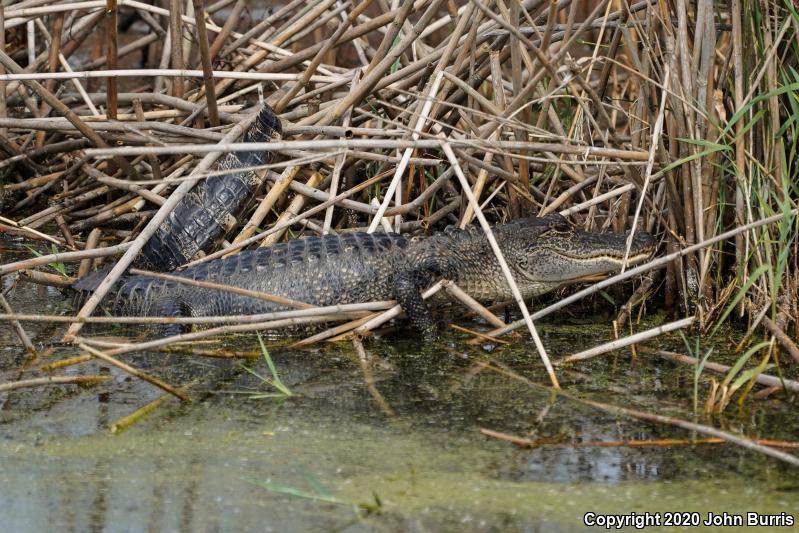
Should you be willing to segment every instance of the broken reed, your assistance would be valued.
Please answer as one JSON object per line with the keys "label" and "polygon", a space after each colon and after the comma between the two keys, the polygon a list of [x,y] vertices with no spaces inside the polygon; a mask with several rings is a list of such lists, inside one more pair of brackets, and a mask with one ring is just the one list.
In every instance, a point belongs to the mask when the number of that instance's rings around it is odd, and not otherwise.
{"label": "broken reed", "polygon": [[[226,16],[246,12],[243,1],[205,5],[205,24],[197,25],[199,3],[167,2],[157,6],[122,0],[105,12],[106,3],[21,3],[3,8],[6,44],[0,59],[0,135],[3,224],[29,239],[45,237],[66,253],[31,260],[24,268],[46,265],[50,261],[82,261],[83,273],[99,258],[128,250],[177,186],[207,175],[184,144],[219,143],[225,134],[212,126],[237,124],[250,115],[259,93],[280,111],[287,132],[279,148],[285,159],[268,171],[269,192],[231,244],[252,245],[262,237],[375,226],[375,214],[382,211],[392,226],[410,232],[445,223],[467,223],[473,212],[440,147],[439,135],[451,145],[475,196],[492,220],[559,210],[586,228],[643,229],[662,236],[666,253],[691,249],[668,264],[660,292],[670,313],[695,317],[704,331],[732,316],[745,316],[796,338],[799,271],[797,260],[797,70],[799,18],[790,0],[731,2],[729,6],[683,2],[545,2],[540,0],[446,4],[439,0],[405,1],[392,11],[380,1],[341,5],[331,0],[289,3],[259,20]],[[102,30],[99,21],[135,17],[137,33]],[[717,236],[780,214],[782,218],[704,247]],[[290,212],[291,198],[303,198],[305,206]],[[16,272],[18,264],[6,263],[0,273]],[[126,68],[140,58],[142,68]],[[88,155],[113,154],[113,160]]]}

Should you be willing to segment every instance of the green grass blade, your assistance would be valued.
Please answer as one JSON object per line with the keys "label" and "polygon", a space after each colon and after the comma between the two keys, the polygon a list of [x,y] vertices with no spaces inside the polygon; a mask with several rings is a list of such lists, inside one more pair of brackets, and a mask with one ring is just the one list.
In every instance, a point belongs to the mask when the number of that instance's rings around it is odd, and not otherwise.
{"label": "green grass blade", "polygon": [[746,294],[750,287],[766,272],[771,269],[771,265],[761,265],[752,273],[738,292],[732,301],[727,307],[715,326],[711,332],[711,336],[715,335],[718,329],[725,321],[729,315]]}
{"label": "green grass blade", "polygon": [[738,373],[754,353],[758,352],[762,348],[770,345],[770,342],[762,341],[749,349],[740,357],[727,373],[722,383],[724,386],[728,386],[732,380]]}
{"label": "green grass blade", "polygon": [[317,494],[308,492],[302,489],[292,486],[273,482],[266,480],[256,480],[250,479],[246,481],[275,493],[287,495],[300,498],[319,501],[336,504],[346,505],[350,504],[332,496],[324,496]]}
{"label": "green grass blade", "polygon": [[293,394],[289,388],[284,384],[280,378],[277,370],[266,346],[259,332],[256,334],[265,360],[272,376],[271,384],[281,392],[287,396],[292,396]]}
{"label": "green grass blade", "polygon": [[334,498],[333,494],[317,479],[309,472],[304,469],[301,469],[301,473],[303,477],[308,483],[318,496],[329,498]]}

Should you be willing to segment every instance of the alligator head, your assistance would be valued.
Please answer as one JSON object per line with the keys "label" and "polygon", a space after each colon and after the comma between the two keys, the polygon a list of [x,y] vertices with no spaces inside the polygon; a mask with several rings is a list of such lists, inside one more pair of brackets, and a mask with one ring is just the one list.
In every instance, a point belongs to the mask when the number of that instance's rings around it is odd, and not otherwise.
{"label": "alligator head", "polygon": [[[530,222],[507,225],[502,239],[508,262],[520,284],[527,286],[524,292],[530,295],[541,294],[583,278],[619,270],[624,262],[629,232],[624,234],[586,232],[574,228],[561,215],[548,215],[537,219],[526,219]],[[651,257],[656,249],[656,240],[645,232],[637,232],[633,237],[627,261],[628,266],[637,264]]]}

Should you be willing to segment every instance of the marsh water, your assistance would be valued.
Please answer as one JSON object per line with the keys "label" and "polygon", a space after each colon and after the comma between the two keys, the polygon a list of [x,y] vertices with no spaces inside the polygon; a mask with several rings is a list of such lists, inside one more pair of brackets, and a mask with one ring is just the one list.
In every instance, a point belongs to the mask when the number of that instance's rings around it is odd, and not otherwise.
{"label": "marsh water", "polygon": [[[137,354],[125,359],[175,384],[194,383],[188,405],[171,399],[119,435],[108,431],[112,423],[162,395],[162,391],[103,364],[89,363],[59,371],[62,375],[108,373],[112,379],[95,387],[59,386],[12,391],[0,398],[0,530],[17,532],[62,531],[517,531],[565,532],[586,530],[582,517],[588,512],[621,514],[687,511],[739,514],[750,512],[799,515],[799,480],[796,469],[731,445],[580,447],[586,442],[701,437],[679,429],[611,415],[547,391],[547,379],[531,342],[522,337],[509,346],[469,346],[458,333],[446,333],[440,343],[430,346],[402,331],[366,343],[375,387],[386,403],[380,405],[367,387],[357,353],[346,342],[301,350],[286,349],[284,342],[268,342],[277,371],[293,396],[264,396],[276,392],[252,373],[270,375],[263,358],[233,362],[185,354]],[[564,388],[581,397],[698,421],[751,437],[797,440],[799,428],[795,401],[777,394],[766,400],[749,400],[713,418],[693,414],[693,368],[675,366],[640,353],[634,361],[622,350],[558,372]],[[552,356],[565,355],[610,339],[607,318],[559,315],[539,324],[544,343]],[[16,312],[66,313],[70,302],[57,290],[21,284],[9,296]],[[0,366],[5,382],[21,377],[13,371],[28,359],[5,323],[0,328]],[[213,345],[197,344],[193,347],[248,352],[259,350],[255,336],[238,336]],[[525,448],[481,434],[481,428],[547,442],[546,447]],[[62,326],[27,323],[34,340],[46,344],[58,340]],[[722,334],[716,342],[713,361],[732,361],[729,340]],[[54,345],[36,364],[77,354],[72,348]],[[534,384],[491,370],[490,362],[500,363]],[[658,340],[663,347],[685,351],[679,336]],[[732,531],[749,528],[701,526],[683,530]],[[111,336],[119,331],[109,328],[90,333]],[[769,527],[761,530],[790,531],[797,527]],[[699,392],[704,398],[708,382],[701,382]]]}

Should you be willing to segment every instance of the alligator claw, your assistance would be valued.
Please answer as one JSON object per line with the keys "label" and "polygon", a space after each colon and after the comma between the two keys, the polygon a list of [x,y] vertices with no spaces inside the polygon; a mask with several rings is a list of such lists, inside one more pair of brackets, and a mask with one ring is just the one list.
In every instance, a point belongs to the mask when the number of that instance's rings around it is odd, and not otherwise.
{"label": "alligator claw", "polygon": [[432,343],[440,340],[440,336],[438,328],[434,324],[434,326],[429,327],[422,330],[422,334],[424,341],[428,343]]}

